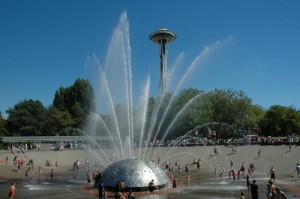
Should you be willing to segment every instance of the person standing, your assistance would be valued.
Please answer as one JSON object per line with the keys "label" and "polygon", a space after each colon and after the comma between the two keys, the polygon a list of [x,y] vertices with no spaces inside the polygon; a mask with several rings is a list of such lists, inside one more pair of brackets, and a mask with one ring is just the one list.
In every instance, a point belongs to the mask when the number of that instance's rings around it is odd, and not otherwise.
{"label": "person standing", "polygon": [[51,169],[50,176],[51,182],[53,182],[54,178],[54,171],[55,170]]}
{"label": "person standing", "polygon": [[232,178],[233,176],[233,180],[235,183],[235,174],[234,170],[231,170]]}
{"label": "person standing", "polygon": [[90,187],[91,182],[92,178],[91,174],[88,172],[87,173],[87,189],[91,188]]}
{"label": "person standing", "polygon": [[245,170],[244,164],[243,162],[239,171],[242,172],[243,172],[243,176],[244,176]]}
{"label": "person standing", "polygon": [[33,159],[32,158],[29,162],[30,163],[32,170],[34,167],[33,168],[34,164]]}
{"label": "person standing", "polygon": [[267,199],[271,199],[275,197],[274,195],[273,197],[273,193],[272,188],[270,183],[267,184],[266,193]]}
{"label": "person standing", "polygon": [[236,153],[236,146],[234,144],[232,147],[232,154],[235,153]]}
{"label": "person standing", "polygon": [[300,167],[299,163],[297,163],[296,170],[298,179],[300,179]]}
{"label": "person standing", "polygon": [[230,167],[232,171],[233,169],[233,161],[231,159],[230,163]]}
{"label": "person standing", "polygon": [[125,198],[122,194],[121,192],[117,191],[114,196],[115,198],[116,199],[125,199]]}
{"label": "person standing", "polygon": [[17,156],[15,156],[13,160],[13,165],[16,165],[17,163]]}
{"label": "person standing", "polygon": [[21,161],[19,159],[17,162],[17,171],[20,172],[21,165]]}
{"label": "person standing", "polygon": [[281,188],[277,187],[275,189],[275,195],[276,199],[287,199],[287,198],[284,192],[279,189]]}
{"label": "person standing", "polygon": [[185,170],[186,174],[189,174],[189,164],[186,164],[185,166]]}
{"label": "person standing", "polygon": [[186,175],[186,184],[189,185],[190,183],[190,177],[189,173],[187,174]]}
{"label": "person standing", "polygon": [[197,163],[197,168],[199,172],[200,169],[200,160],[198,160]]}
{"label": "person standing", "polygon": [[77,171],[78,170],[80,170],[80,163],[77,159],[76,164]]}
{"label": "person standing", "polygon": [[133,194],[132,190],[129,190],[129,192],[127,198],[128,199],[134,199],[135,198]]}
{"label": "person standing", "polygon": [[13,198],[15,194],[15,184],[13,183],[11,183],[10,190],[9,189],[8,199],[13,199]]}
{"label": "person standing", "polygon": [[244,194],[245,193],[241,192],[239,199],[245,199]]}
{"label": "person standing", "polygon": [[121,180],[120,183],[120,188],[119,188],[121,193],[125,194],[125,180]]}
{"label": "person standing", "polygon": [[182,172],[181,165],[178,165],[178,172],[181,173]]}
{"label": "person standing", "polygon": [[148,186],[149,184],[149,193],[152,194],[155,189],[154,179],[153,179],[149,182]]}
{"label": "person standing", "polygon": [[246,185],[248,189],[249,192],[250,188],[250,184],[249,175],[247,175],[245,179],[246,179]]}
{"label": "person standing", "polygon": [[262,157],[261,156],[261,149],[259,149],[258,152],[258,158]]}
{"label": "person standing", "polygon": [[102,199],[104,195],[104,187],[103,182],[101,179],[100,182],[98,184],[99,195],[99,199]]}
{"label": "person standing", "polygon": [[253,180],[253,182],[250,187],[251,191],[251,193],[252,199],[258,199],[259,195],[258,190],[258,185],[256,184],[256,180]]}
{"label": "person standing", "polygon": [[108,189],[104,188],[103,195],[103,199],[108,199],[107,190]]}
{"label": "person standing", "polygon": [[172,183],[173,185],[173,189],[177,189],[177,181],[175,177],[173,177],[173,182]]}
{"label": "person standing", "polygon": [[270,170],[270,176],[271,174],[270,178],[270,182],[272,179],[274,183],[275,181],[275,168],[272,166]]}

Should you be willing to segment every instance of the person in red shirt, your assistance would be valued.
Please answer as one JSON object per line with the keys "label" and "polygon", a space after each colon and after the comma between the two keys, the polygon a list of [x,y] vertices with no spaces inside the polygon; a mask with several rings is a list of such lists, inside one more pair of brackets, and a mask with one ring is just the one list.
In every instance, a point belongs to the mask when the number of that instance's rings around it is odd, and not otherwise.
{"label": "person in red shirt", "polygon": [[8,196],[9,199],[13,199],[15,192],[15,185],[16,184],[12,183],[11,184]]}

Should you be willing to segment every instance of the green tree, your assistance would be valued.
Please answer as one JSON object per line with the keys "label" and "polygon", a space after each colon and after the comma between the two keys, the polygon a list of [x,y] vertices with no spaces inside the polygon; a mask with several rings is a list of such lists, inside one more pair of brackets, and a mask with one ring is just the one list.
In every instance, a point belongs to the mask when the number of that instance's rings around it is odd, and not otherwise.
{"label": "green tree", "polygon": [[167,92],[163,98],[161,98],[155,99],[151,97],[148,102],[148,110],[146,122],[146,131],[153,136],[152,138],[148,137],[145,139],[162,139],[168,127],[168,126],[171,122],[170,114],[171,114],[170,104],[172,99],[172,94]]}
{"label": "green tree", "polygon": [[69,111],[69,112],[73,119],[74,123],[73,127],[76,128],[82,128],[82,126],[85,122],[87,115],[86,111],[85,113],[84,111],[81,107],[79,103],[79,102],[76,101],[74,105],[73,105]]}
{"label": "green tree", "polygon": [[260,124],[263,134],[263,135],[267,136],[271,135],[272,136],[285,136],[289,135],[293,133],[295,134],[299,134],[300,130],[300,113],[295,108],[291,107],[287,107],[279,105],[272,105],[266,112],[265,116],[262,120]]}
{"label": "green tree", "polygon": [[7,133],[6,124],[6,120],[2,117],[2,113],[0,111],[0,137],[5,136],[6,136],[8,132]]}
{"label": "green tree", "polygon": [[247,119],[246,123],[244,127],[250,129],[255,133],[259,134],[260,132],[260,126],[259,126],[261,122],[265,116],[266,111],[260,106],[258,105],[252,105],[251,107],[250,105],[250,110],[249,110]]}
{"label": "green tree", "polygon": [[45,120],[44,131],[44,135],[51,136],[59,135],[63,136],[66,135],[71,135],[71,134],[68,130],[68,133],[66,133],[65,129],[73,128],[74,124],[74,122],[71,116],[68,111],[61,111],[56,108],[57,107],[51,106],[48,111],[47,118],[46,122]]}
{"label": "green tree", "polygon": [[207,118],[206,115],[208,113],[208,109],[206,106],[207,104],[204,97],[205,96],[203,91],[200,91],[196,89],[190,88],[189,89],[185,89],[180,92],[175,101],[174,104],[172,111],[172,120],[180,112],[180,116],[176,121],[169,136],[169,137],[173,138],[181,136],[185,134],[200,124],[204,123]]}
{"label": "green tree", "polygon": [[60,111],[68,111],[74,121],[73,127],[76,128],[82,128],[90,111],[95,111],[94,94],[93,90],[88,80],[81,79],[77,79],[73,85],[67,88],[60,87],[58,91],[56,91],[55,96],[53,102],[53,106],[54,106]]}
{"label": "green tree", "polygon": [[251,119],[254,120],[256,115],[251,113],[252,109],[252,100],[246,96],[246,94],[242,91],[236,91],[235,90],[234,95],[231,99],[232,103],[232,109],[234,112],[233,118],[234,117],[234,123],[232,124],[234,128],[234,133],[233,137],[236,136],[240,136],[240,133],[245,133],[250,129],[251,129],[256,125],[251,123],[252,122]]}
{"label": "green tree", "polygon": [[222,90],[216,89],[209,92],[208,95],[210,99],[212,110],[212,115],[211,122],[215,122],[220,126],[215,125],[216,127],[216,138],[222,137],[233,136],[234,130],[231,128],[234,127],[238,130],[243,128],[243,127],[247,122],[248,113],[249,113],[251,105],[251,99],[247,97],[243,91],[235,91],[230,89],[228,90]]}
{"label": "green tree", "polygon": [[69,108],[70,110],[75,103],[78,103],[82,110],[86,117],[88,115],[90,111],[94,111],[95,110],[94,97],[94,93],[91,85],[88,80],[81,79],[77,79],[74,84],[70,89],[70,101],[71,106]]}
{"label": "green tree", "polygon": [[47,111],[39,100],[33,101],[35,100],[23,100],[14,106],[14,108],[10,108],[7,112],[8,113],[7,124],[8,135],[11,136],[35,136],[42,135],[42,131]]}
{"label": "green tree", "polygon": [[67,101],[68,89],[63,87],[61,87],[56,91],[53,102],[53,106],[54,106],[59,110],[64,111],[62,110],[67,110],[66,101]]}
{"label": "green tree", "polygon": [[148,101],[148,109],[150,112],[154,110],[155,105],[156,101],[155,98],[151,97],[150,97]]}

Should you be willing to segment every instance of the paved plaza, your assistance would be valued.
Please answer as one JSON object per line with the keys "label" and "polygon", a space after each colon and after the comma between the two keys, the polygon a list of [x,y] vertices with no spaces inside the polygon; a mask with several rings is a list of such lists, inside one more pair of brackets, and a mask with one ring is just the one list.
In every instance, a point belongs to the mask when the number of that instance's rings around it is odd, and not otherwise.
{"label": "paved plaza", "polygon": [[[155,198],[159,199],[168,198],[172,199],[193,198],[212,198],[216,199],[237,198],[241,192],[245,193],[246,198],[251,198],[250,192],[247,190],[246,181],[242,176],[234,182],[232,178],[229,178],[227,170],[230,160],[233,160],[235,170],[238,170],[242,162],[247,166],[250,162],[254,163],[256,168],[253,176],[250,177],[250,182],[255,179],[259,187],[260,198],[265,198],[265,188],[270,176],[268,172],[271,166],[276,167],[276,180],[275,185],[281,188],[289,198],[300,198],[300,180],[296,178],[295,166],[299,159],[300,147],[294,146],[290,152],[286,146],[243,146],[237,147],[237,152],[233,154],[230,148],[223,146],[219,146],[220,153],[216,155],[212,154],[213,146],[203,146],[199,147],[181,147],[177,148],[173,151],[174,156],[170,156],[168,160],[174,164],[176,160],[183,165],[189,163],[190,165],[191,180],[190,184],[186,184],[184,171],[181,173],[175,170],[175,175],[178,182],[178,187],[175,191],[171,187],[156,192],[150,196],[146,193],[139,194],[135,193],[136,198]],[[9,159],[8,166],[1,162],[0,171],[0,198],[6,198],[11,182],[15,182],[16,186],[16,190],[15,199],[27,198],[34,199],[48,199],[77,198],[79,199],[98,198],[97,189],[86,189],[86,176],[87,172],[84,162],[87,158],[91,161],[93,166],[91,170],[103,170],[102,166],[94,164],[92,156],[88,156],[84,150],[79,150],[67,151],[48,151],[28,152],[24,154],[12,154],[3,150],[0,154],[0,160],[4,160],[7,155]],[[23,165],[19,173],[11,161],[16,155],[20,158],[34,159],[34,168],[32,173],[29,177],[25,177],[25,172],[28,164]],[[48,159],[59,162],[58,167],[53,166],[49,168],[44,163]],[[201,157],[201,168],[199,172],[195,164],[191,164],[193,159]],[[73,170],[73,162],[77,160],[81,161],[80,170]],[[221,180],[217,173],[218,172],[223,166],[226,170]],[[49,174],[52,167],[55,172],[55,177],[52,183],[50,179]],[[262,149],[262,154],[260,158],[257,157],[257,150]],[[160,154],[165,153],[166,148],[161,148]],[[38,167],[41,167],[41,174],[39,174]]]}

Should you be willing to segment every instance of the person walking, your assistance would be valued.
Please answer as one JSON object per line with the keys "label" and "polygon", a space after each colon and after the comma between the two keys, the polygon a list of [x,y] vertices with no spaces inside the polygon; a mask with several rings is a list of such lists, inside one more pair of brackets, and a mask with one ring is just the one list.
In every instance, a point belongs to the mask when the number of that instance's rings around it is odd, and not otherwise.
{"label": "person walking", "polygon": [[259,195],[258,190],[258,185],[256,184],[256,180],[253,180],[253,182],[250,187],[251,191],[251,193],[252,199],[258,199]]}

